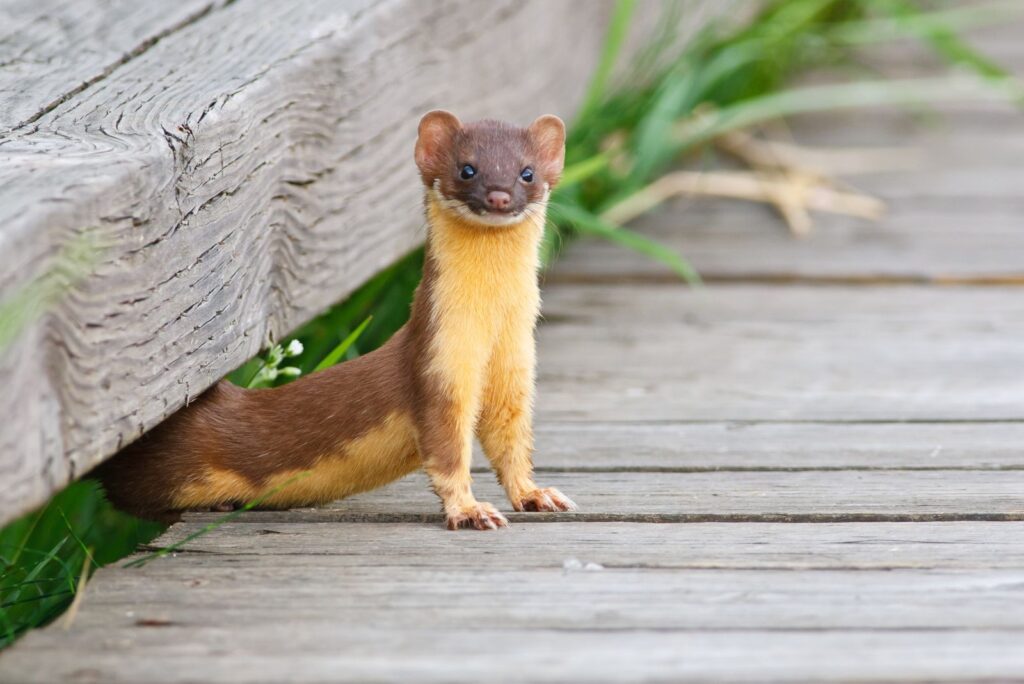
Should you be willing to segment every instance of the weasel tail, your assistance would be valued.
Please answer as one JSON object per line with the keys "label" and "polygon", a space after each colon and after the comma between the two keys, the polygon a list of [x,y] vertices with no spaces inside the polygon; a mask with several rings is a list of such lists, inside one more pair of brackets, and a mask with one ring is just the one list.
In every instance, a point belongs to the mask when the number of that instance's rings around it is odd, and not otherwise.
{"label": "weasel tail", "polygon": [[423,277],[414,298],[410,320],[385,345],[371,353],[277,388],[246,390],[223,381],[96,470],[114,505],[143,517],[172,519],[185,509],[238,506],[263,495],[266,508],[314,505],[378,487],[423,467],[440,499],[449,528],[495,529],[508,523],[493,505],[477,501],[471,490],[470,464],[473,438],[477,435],[515,511],[561,511],[576,506],[556,489],[538,487],[533,480],[532,410],[535,379],[535,325],[539,311],[538,262],[549,190],[558,182],[564,155],[564,126],[557,117],[543,116],[525,129],[490,120],[464,125],[450,112],[433,111],[421,119],[415,157],[424,185],[428,232]]}

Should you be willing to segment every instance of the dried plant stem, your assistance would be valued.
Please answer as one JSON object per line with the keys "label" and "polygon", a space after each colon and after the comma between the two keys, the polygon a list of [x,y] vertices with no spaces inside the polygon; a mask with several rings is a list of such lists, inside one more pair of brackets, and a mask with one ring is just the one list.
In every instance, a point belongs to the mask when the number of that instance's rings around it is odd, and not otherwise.
{"label": "dried plant stem", "polygon": [[64,616],[62,623],[62,628],[67,631],[72,626],[84,597],[85,589],[88,581],[91,564],[91,554],[86,554],[83,561],[83,565],[79,580],[77,584],[74,597]]}
{"label": "dried plant stem", "polygon": [[826,180],[835,175],[852,175],[918,168],[922,162],[920,152],[914,149],[893,147],[832,149],[824,148],[809,148],[785,142],[762,139],[744,131],[731,131],[716,138],[715,143],[717,147],[743,161],[752,167],[788,171],[797,171]]}
{"label": "dried plant stem", "polygon": [[[784,219],[794,235],[801,237],[809,233],[813,225],[808,209],[821,207],[811,207],[809,196],[813,193],[836,207],[823,210],[875,219],[884,211],[884,204],[874,198],[854,192],[846,192],[837,197],[836,182],[818,165],[813,165],[806,160],[816,152],[795,145],[776,143],[759,139],[746,132],[737,130],[725,133],[714,140],[716,145],[758,171],[769,198]],[[842,151],[848,161],[860,152],[860,169],[870,165],[864,163],[872,151],[864,150]],[[885,163],[893,162],[892,150],[885,154]],[[899,162],[905,162],[905,156],[898,155]],[[824,151],[818,150],[819,163]],[[840,205],[835,206],[835,199],[840,199]]]}
{"label": "dried plant stem", "polygon": [[873,220],[879,218],[885,210],[884,203],[869,196],[837,190],[817,184],[798,182],[748,171],[697,172],[690,171],[677,171],[665,175],[602,213],[601,218],[606,222],[620,225],[648,211],[671,197],[683,195],[724,197],[777,204],[781,211],[814,210],[844,214]]}

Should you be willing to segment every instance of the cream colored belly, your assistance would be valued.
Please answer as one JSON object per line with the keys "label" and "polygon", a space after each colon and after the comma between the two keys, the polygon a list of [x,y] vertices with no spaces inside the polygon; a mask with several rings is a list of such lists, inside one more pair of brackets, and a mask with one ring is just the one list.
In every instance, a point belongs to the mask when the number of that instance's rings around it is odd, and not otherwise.
{"label": "cream colored belly", "polygon": [[174,499],[175,508],[184,509],[206,507],[231,502],[248,502],[262,497],[259,507],[280,508],[320,504],[382,486],[417,469],[422,464],[416,450],[414,427],[410,417],[403,413],[392,413],[377,427],[343,445],[338,453],[322,455],[309,470],[286,470],[274,475],[261,485],[256,485],[234,471],[210,470],[201,481],[184,486]]}

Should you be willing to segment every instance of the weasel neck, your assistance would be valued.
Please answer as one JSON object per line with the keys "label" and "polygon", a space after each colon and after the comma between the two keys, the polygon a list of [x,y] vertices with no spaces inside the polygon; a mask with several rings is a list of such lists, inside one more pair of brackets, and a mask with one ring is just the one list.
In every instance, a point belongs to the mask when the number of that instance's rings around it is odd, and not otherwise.
{"label": "weasel neck", "polygon": [[488,302],[491,307],[510,297],[521,297],[526,289],[537,290],[537,275],[540,264],[539,248],[543,235],[546,206],[530,212],[520,222],[502,226],[492,226],[475,223],[443,207],[433,194],[428,192],[427,199],[428,234],[427,245],[427,269],[433,271],[431,280],[443,281],[452,287],[449,292],[434,292],[435,296],[449,294],[457,298],[444,303],[456,307],[461,299],[465,303],[480,300]]}
{"label": "weasel neck", "polygon": [[428,195],[427,210],[429,231],[421,292],[417,296],[415,318],[423,321],[427,337],[426,359],[431,370],[462,405],[474,407],[479,397],[479,377],[497,345],[503,340],[516,340],[519,345],[532,344],[532,334],[540,307],[538,279],[539,249],[543,228],[543,211],[535,212],[518,224],[495,227],[471,223],[431,201]]}

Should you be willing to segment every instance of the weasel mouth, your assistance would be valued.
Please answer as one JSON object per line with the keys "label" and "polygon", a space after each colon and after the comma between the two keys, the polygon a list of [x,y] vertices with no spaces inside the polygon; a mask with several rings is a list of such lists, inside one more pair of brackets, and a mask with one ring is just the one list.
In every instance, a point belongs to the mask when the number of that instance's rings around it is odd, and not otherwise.
{"label": "weasel mouth", "polygon": [[487,225],[496,226],[516,224],[523,220],[525,214],[522,210],[515,211],[482,209],[468,212],[476,222]]}
{"label": "weasel mouth", "polygon": [[485,207],[477,210],[477,213],[481,215],[497,217],[510,217],[519,216],[523,211],[516,209],[498,209]]}
{"label": "weasel mouth", "polygon": [[524,220],[527,215],[527,207],[514,206],[498,207],[488,206],[481,202],[473,201],[473,197],[468,199],[445,197],[436,186],[433,190],[433,196],[440,206],[467,221],[489,226],[505,226],[515,224]]}

